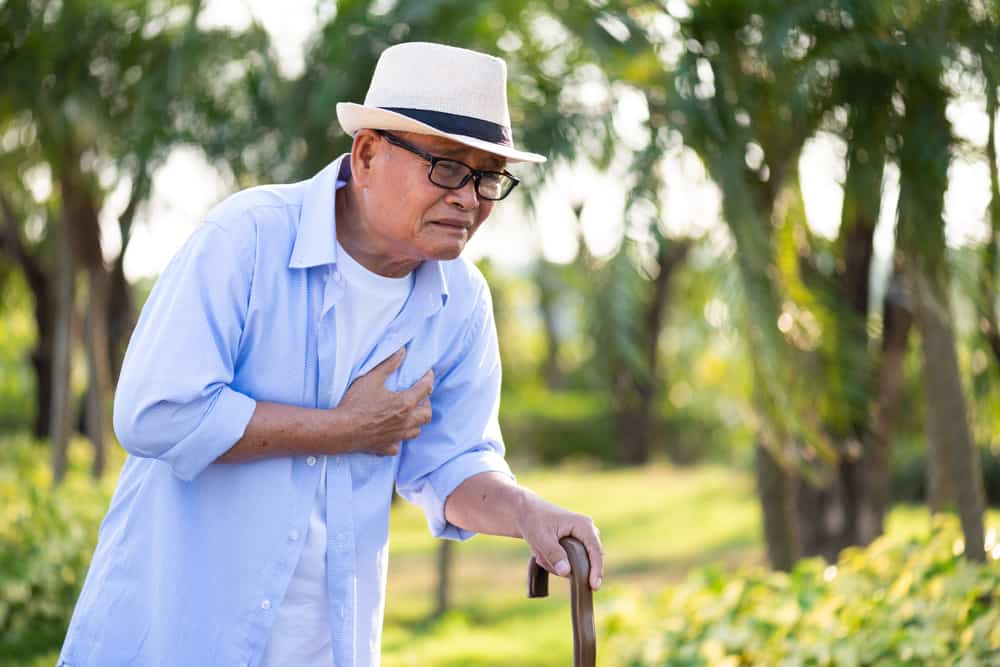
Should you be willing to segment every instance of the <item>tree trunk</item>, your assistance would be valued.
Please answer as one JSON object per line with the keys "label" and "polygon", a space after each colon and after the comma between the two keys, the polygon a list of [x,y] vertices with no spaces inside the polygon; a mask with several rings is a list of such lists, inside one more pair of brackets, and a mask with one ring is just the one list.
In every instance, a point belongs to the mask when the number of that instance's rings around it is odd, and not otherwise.
{"label": "tree trunk", "polygon": [[88,379],[85,414],[86,433],[94,448],[92,471],[94,478],[100,478],[105,468],[108,435],[111,431],[110,399],[112,391],[108,354],[107,317],[108,276],[101,266],[87,271],[89,287],[88,304],[84,325],[84,341],[87,361]]}
{"label": "tree trunk", "polygon": [[[120,236],[122,240],[121,249],[110,270],[107,304],[107,326],[108,354],[111,382],[112,386],[116,386],[120,375],[122,363],[128,342],[137,320],[136,305],[133,293],[124,273],[124,259],[132,237],[135,216],[141,204],[148,198],[151,188],[150,165],[148,160],[142,160],[133,177],[132,188],[129,201],[118,220]],[[193,12],[199,11],[197,5]]]}
{"label": "tree trunk", "polygon": [[881,356],[877,372],[877,385],[874,409],[864,443],[867,502],[858,509],[858,544],[868,545],[884,532],[884,524],[890,503],[891,472],[890,468],[893,433],[904,381],[904,364],[913,317],[912,301],[904,287],[901,272],[893,271],[883,303],[883,328]]}
{"label": "tree trunk", "polygon": [[903,89],[907,111],[902,121],[902,142],[899,148],[900,188],[897,230],[898,243],[906,258],[906,273],[915,304],[916,322],[921,340],[923,389],[925,393],[931,509],[938,512],[951,499],[955,500],[963,529],[966,557],[975,561],[984,559],[983,510],[983,484],[960,375],[948,296],[948,272],[943,214],[944,197],[948,184],[948,160],[954,140],[946,112],[948,93],[941,85],[939,76],[924,76],[906,80]]}
{"label": "tree trunk", "polygon": [[989,120],[986,154],[990,176],[990,185],[991,197],[988,211],[991,233],[983,247],[983,263],[980,279],[980,329],[993,355],[995,376],[1000,378],[1000,323],[998,323],[998,292],[1000,288],[998,277],[998,263],[1000,252],[1000,172],[1000,167],[997,163],[996,134],[996,118],[998,111],[997,83],[987,74],[986,96],[987,100],[987,113]]}
{"label": "tree trunk", "polygon": [[659,340],[667,310],[671,281],[692,247],[689,240],[669,240],[661,236],[658,240],[657,262],[659,270],[651,284],[650,293],[645,305],[643,316],[643,324],[640,330],[642,351],[645,362],[646,372],[642,375],[631,373],[621,382],[634,397],[629,406],[619,417],[619,432],[623,434],[627,464],[642,465],[649,461],[656,421],[655,405],[663,380],[659,355]]}
{"label": "tree trunk", "polygon": [[559,365],[560,347],[560,342],[556,320],[555,306],[558,290],[558,278],[555,273],[555,269],[543,260],[538,263],[535,274],[535,284],[538,290],[539,300],[539,306],[545,338],[545,358],[542,364],[542,374],[547,387],[552,390],[559,390],[565,382]]}
{"label": "tree trunk", "polygon": [[794,476],[795,492],[795,507],[797,511],[797,524],[801,556],[809,557],[820,556],[831,562],[835,561],[840,550],[845,546],[845,518],[844,483],[842,465],[837,465],[830,469],[820,485],[814,484],[798,476]]}
{"label": "tree trunk", "polygon": [[433,617],[437,618],[443,616],[451,607],[451,579],[454,541],[444,539],[439,542],[436,567],[437,583],[435,594],[435,605]]}
{"label": "tree trunk", "polygon": [[122,364],[128,341],[136,323],[136,305],[131,288],[125,277],[123,267],[124,248],[122,253],[116,261],[109,275],[109,284],[107,302],[107,355],[109,363],[111,387],[117,386]]}
{"label": "tree trunk", "polygon": [[984,494],[978,454],[972,436],[959,369],[954,335],[950,323],[949,307],[945,291],[932,285],[929,279],[916,267],[908,270],[911,277],[921,341],[923,380],[927,406],[927,434],[929,449],[929,477],[933,511],[941,511],[946,498],[956,502],[965,541],[965,556],[972,560],[984,560]]}
{"label": "tree trunk", "polygon": [[75,269],[71,241],[64,225],[61,225],[58,234],[59,251],[56,281],[56,310],[52,358],[51,407],[49,428],[53,479],[56,484],[62,481],[66,473],[68,448],[74,422],[71,382],[71,361],[73,341],[73,312],[75,296]]}
{"label": "tree trunk", "polygon": [[796,490],[795,476],[791,475],[764,445],[758,442],[755,448],[755,462],[758,491],[762,508],[764,533],[768,557],[773,567],[778,570],[790,571],[800,556],[800,543],[796,528],[795,494]]}
{"label": "tree trunk", "polygon": [[[799,521],[804,555],[821,555],[833,562],[844,547],[868,543],[881,533],[889,488],[888,441],[870,437],[878,402],[887,399],[898,400],[898,394],[882,395],[881,377],[872,370],[879,364],[872,354],[868,329],[871,266],[874,253],[874,235],[880,204],[885,162],[885,140],[891,80],[868,72],[845,72],[844,77],[855,81],[869,81],[871,85],[860,85],[851,93],[850,120],[845,134],[848,144],[843,213],[837,243],[836,299],[843,306],[834,311],[836,331],[832,371],[838,376],[830,388],[842,411],[823,426],[838,442],[839,462],[830,469],[823,487],[815,487],[804,480],[800,486]],[[888,415],[894,413],[894,406],[886,406]]]}
{"label": "tree trunk", "polygon": [[644,422],[639,406],[639,396],[640,388],[634,372],[626,366],[626,362],[618,358],[613,373],[613,407],[617,434],[620,440],[622,463],[633,466],[642,465],[648,462],[650,449],[649,439],[650,425]]}
{"label": "tree trunk", "polygon": [[32,431],[36,439],[48,438],[51,419],[51,397],[53,373],[53,356],[56,297],[54,293],[54,280],[36,254],[31,252],[21,236],[21,223],[12,203],[4,193],[0,193],[0,212],[3,218],[3,226],[0,230],[0,246],[21,270],[34,299],[34,314],[36,326],[36,340],[30,358],[35,375],[36,413]]}
{"label": "tree trunk", "polygon": [[66,144],[64,161],[58,174],[62,200],[64,226],[75,264],[85,271],[88,281],[88,303],[84,324],[84,341],[89,384],[84,411],[84,429],[94,448],[93,473],[98,476],[103,470],[106,453],[106,437],[110,430],[111,369],[108,349],[109,345],[107,332],[109,280],[101,246],[99,217],[100,203],[95,196],[93,186],[84,173],[80,171],[78,154],[72,144]]}

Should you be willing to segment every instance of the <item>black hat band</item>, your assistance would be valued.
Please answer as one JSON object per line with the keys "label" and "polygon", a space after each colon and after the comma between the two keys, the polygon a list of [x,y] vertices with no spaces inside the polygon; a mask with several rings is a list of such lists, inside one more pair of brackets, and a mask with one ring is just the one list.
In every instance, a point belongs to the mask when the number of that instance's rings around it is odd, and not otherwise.
{"label": "black hat band", "polygon": [[513,146],[510,129],[502,125],[476,118],[444,112],[421,109],[390,107],[379,107],[405,116],[433,127],[448,134],[458,134],[509,147]]}

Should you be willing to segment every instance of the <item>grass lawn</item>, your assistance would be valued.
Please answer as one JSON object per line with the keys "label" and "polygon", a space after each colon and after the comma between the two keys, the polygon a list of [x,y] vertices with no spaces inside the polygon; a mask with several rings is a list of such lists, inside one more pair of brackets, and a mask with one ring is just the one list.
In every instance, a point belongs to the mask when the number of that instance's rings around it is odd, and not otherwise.
{"label": "grass lawn", "polygon": [[[420,511],[404,502],[394,510],[382,663],[387,667],[518,665],[524,667],[563,666],[573,664],[567,583],[553,577],[550,598],[535,601],[526,599],[527,546],[521,541],[480,535],[454,549],[453,611],[435,623],[426,620],[433,608],[435,541],[429,537]],[[711,467],[681,469],[656,464],[643,469],[610,471],[564,468],[523,475],[519,480],[552,501],[593,516],[600,529],[607,554],[605,584],[594,600],[599,614],[601,600],[626,587],[655,588],[683,577],[690,568],[709,561],[735,564],[759,561],[763,553],[758,543],[759,517],[750,477],[726,469]]]}

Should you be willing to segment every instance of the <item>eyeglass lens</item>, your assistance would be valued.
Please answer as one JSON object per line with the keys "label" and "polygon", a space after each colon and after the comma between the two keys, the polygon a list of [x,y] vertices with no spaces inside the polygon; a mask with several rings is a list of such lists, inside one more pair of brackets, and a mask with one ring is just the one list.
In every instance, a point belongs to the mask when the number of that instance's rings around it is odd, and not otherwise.
{"label": "eyeglass lens", "polygon": [[[452,188],[462,187],[473,174],[466,165],[459,162],[446,159],[438,159],[431,170],[430,175],[432,182],[441,187]],[[514,185],[514,181],[503,174],[495,172],[487,172],[481,174],[477,187],[477,194],[486,199],[498,199],[504,197]]]}

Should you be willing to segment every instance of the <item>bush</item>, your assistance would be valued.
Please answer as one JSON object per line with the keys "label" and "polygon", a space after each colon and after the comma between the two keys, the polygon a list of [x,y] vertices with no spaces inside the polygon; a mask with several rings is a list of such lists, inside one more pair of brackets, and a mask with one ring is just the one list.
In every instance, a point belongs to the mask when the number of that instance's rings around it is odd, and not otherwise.
{"label": "bush", "polygon": [[[528,387],[504,396],[500,417],[508,453],[515,460],[552,465],[583,458],[608,464],[622,463],[622,455],[615,416],[606,397],[595,391],[553,391],[539,387]],[[719,421],[718,417],[693,410],[666,409],[662,405],[655,415],[650,446],[652,457],[663,457],[679,465],[732,460],[733,430]]]}
{"label": "bush", "polygon": [[610,643],[603,653],[625,656],[624,663],[632,667],[731,667],[757,665],[779,666],[942,665],[976,666],[1000,664],[1000,550],[996,545],[996,529],[990,531],[992,557],[986,564],[976,565],[955,554],[962,547],[954,520],[936,520],[929,533],[918,539],[882,538],[866,549],[847,549],[834,567],[819,559],[804,560],[789,574],[754,569],[730,577],[715,568],[700,571],[684,584],[666,589],[651,606],[620,599],[605,620],[605,637]]}
{"label": "bush", "polygon": [[[922,503],[926,501],[927,491],[927,455],[924,439],[901,438],[898,442],[892,457],[891,476],[892,498],[897,502]],[[1000,507],[1000,450],[980,445],[978,449],[980,456],[980,466],[984,482],[985,497],[987,504],[993,507]]]}
{"label": "bush", "polygon": [[57,647],[61,644],[96,543],[99,524],[107,508],[114,481],[110,476],[98,485],[86,473],[88,452],[82,442],[75,443],[71,450],[71,471],[62,485],[53,489],[47,462],[48,450],[25,439],[5,438],[2,443],[3,459],[0,463],[0,655],[10,658],[22,658]]}

